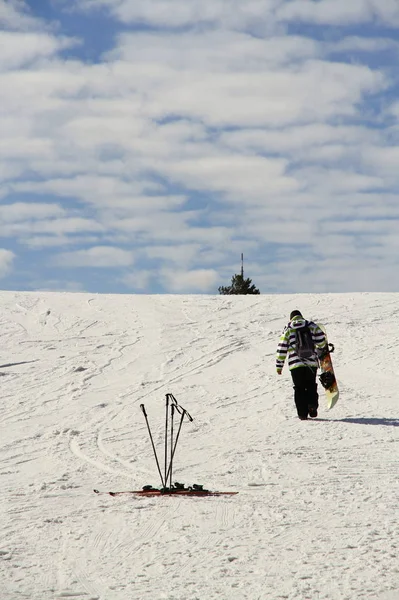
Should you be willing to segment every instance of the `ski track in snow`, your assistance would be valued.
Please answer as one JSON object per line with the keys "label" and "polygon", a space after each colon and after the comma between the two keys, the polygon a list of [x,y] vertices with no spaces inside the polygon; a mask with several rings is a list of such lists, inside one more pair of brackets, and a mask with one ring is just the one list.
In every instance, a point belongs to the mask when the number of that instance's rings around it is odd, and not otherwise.
{"label": "ski track in snow", "polygon": [[[207,296],[144,296],[0,292],[0,320],[3,336],[3,353],[0,368],[3,402],[0,418],[0,479],[2,486],[0,557],[0,598],[40,600],[75,598],[86,600],[280,600],[394,600],[399,597],[398,538],[398,411],[395,391],[397,365],[386,353],[399,342],[398,294],[353,294],[237,297]],[[289,373],[275,376],[274,358],[279,336],[291,310],[298,307],[310,318],[323,322],[336,349],[333,358],[341,393],[337,407],[327,412],[321,388],[319,418],[303,423],[296,418]],[[209,489],[238,490],[238,496],[198,498],[167,497],[159,498],[95,495],[92,488],[107,490],[139,489],[145,484],[160,485],[154,458],[140,404],[144,403],[162,466],[163,459],[166,393],[172,393],[194,418],[193,422],[184,421],[174,463],[174,480],[205,485]]]}

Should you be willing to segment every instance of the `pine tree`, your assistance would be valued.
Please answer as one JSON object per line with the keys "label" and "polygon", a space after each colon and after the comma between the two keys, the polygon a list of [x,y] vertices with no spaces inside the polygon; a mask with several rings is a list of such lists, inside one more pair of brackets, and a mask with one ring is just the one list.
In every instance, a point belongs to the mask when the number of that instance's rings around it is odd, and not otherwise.
{"label": "pine tree", "polygon": [[256,294],[260,294],[260,292],[252,282],[250,278],[244,279],[243,260],[243,253],[241,256],[242,265],[240,274],[236,274],[232,277],[231,286],[221,286],[217,289],[221,295],[239,295]]}

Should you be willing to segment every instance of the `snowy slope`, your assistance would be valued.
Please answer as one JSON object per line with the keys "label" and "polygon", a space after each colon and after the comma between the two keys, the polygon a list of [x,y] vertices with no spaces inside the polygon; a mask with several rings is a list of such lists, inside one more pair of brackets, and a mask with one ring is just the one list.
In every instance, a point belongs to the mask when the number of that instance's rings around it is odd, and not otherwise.
{"label": "snowy slope", "polygon": [[[211,296],[142,296],[0,292],[0,310],[2,341],[0,370],[2,397],[0,453],[0,477],[2,496],[0,507],[0,596],[1,600],[70,598],[86,600],[265,600],[394,600],[399,598],[398,461],[399,412],[397,394],[398,363],[393,352],[399,345],[399,294],[357,294],[233,297]],[[342,396],[332,411],[325,410],[323,392],[318,420],[302,422],[296,418],[290,377],[286,367],[281,378],[275,374],[274,356],[279,336],[291,310],[298,308],[308,317],[323,322],[337,350],[333,356]],[[237,496],[212,498],[144,498],[97,496],[91,490],[133,489],[160,483],[141,406],[144,402],[157,447],[162,458],[166,393],[172,393],[195,420],[183,424],[175,461],[175,479],[189,485],[196,482],[212,489],[240,491]]]}

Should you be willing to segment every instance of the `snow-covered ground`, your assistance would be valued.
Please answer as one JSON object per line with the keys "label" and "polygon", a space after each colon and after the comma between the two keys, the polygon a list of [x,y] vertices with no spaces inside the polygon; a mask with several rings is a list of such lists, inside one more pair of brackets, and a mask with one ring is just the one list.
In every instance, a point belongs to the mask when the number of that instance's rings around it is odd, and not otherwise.
{"label": "snow-covered ground", "polygon": [[[399,294],[355,294],[275,296],[144,296],[0,292],[1,341],[0,538],[0,600],[78,598],[84,600],[361,600],[395,600],[399,599],[398,458],[398,397]],[[336,350],[333,358],[341,393],[337,406],[327,412],[321,387],[319,419],[301,422],[296,415],[288,369],[278,378],[274,367],[278,338],[291,310],[299,308],[307,317],[324,323]],[[162,462],[166,395],[171,392],[195,420],[183,424],[175,458],[175,480],[190,485],[197,482],[212,490],[236,490],[237,496],[198,498],[170,497],[154,498],[97,496],[92,489],[120,490],[160,484],[146,424],[140,405],[144,403],[156,445]]]}

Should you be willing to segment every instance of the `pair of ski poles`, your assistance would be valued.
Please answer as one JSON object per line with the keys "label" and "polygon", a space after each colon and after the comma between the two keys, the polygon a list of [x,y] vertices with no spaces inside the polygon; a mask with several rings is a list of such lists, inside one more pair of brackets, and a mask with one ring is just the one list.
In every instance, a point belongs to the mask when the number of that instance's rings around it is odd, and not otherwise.
{"label": "pair of ski poles", "polygon": [[[173,394],[169,393],[166,396],[165,434],[164,465],[164,474],[162,474],[158,457],[144,404],[141,404],[140,407],[144,415],[146,422],[155,458],[158,471],[161,481],[163,490],[172,489],[172,484],[173,462],[179,437],[184,419],[186,416],[192,423],[193,419],[186,409],[180,406]],[[180,415],[180,421],[176,437],[174,439],[174,421],[175,411]],[[170,413],[170,439],[169,436],[169,411]]]}

